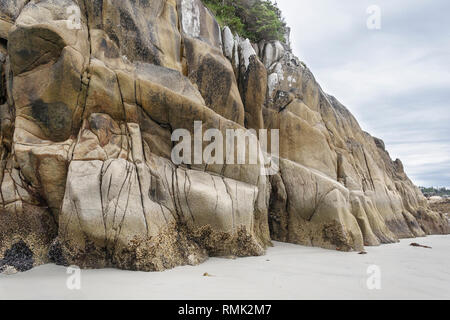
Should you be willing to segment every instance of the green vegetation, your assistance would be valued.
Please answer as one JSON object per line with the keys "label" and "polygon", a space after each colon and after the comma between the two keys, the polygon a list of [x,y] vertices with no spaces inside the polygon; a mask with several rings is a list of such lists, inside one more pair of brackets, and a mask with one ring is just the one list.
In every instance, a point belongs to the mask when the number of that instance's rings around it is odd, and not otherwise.
{"label": "green vegetation", "polygon": [[441,188],[428,187],[430,188],[423,187],[419,187],[423,194],[427,196],[450,196],[450,189],[444,188],[445,187]]}
{"label": "green vegetation", "polygon": [[229,26],[231,30],[243,37],[248,38],[253,42],[258,42],[261,40],[278,40],[285,43],[286,24],[276,3],[269,0],[203,0],[204,4],[212,11],[221,26]]}

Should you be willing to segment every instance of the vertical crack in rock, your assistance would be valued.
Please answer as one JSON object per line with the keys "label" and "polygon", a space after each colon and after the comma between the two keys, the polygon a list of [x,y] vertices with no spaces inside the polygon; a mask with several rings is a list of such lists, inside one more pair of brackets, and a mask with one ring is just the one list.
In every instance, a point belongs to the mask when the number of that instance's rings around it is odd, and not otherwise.
{"label": "vertical crack in rock", "polygon": [[362,152],[364,157],[364,160],[366,165],[367,171],[369,175],[370,180],[372,188],[373,188],[373,191],[375,191],[375,186],[374,181],[372,176],[370,167],[369,166],[366,153],[364,149],[365,148],[362,148]]}
{"label": "vertical crack in rock", "polygon": [[[189,196],[191,184],[187,170],[184,173],[184,182],[183,191],[185,198],[185,202],[187,207],[193,223],[195,223],[195,218],[192,212],[191,208],[189,204]],[[186,185],[188,181],[189,183],[189,190],[186,190]]]}
{"label": "vertical crack in rock", "polygon": [[[107,236],[107,231],[106,214],[104,204],[104,200],[102,186],[103,188],[103,182],[104,172],[107,172],[110,165],[111,165],[111,161],[108,165],[106,169],[105,168],[105,162],[103,162],[100,173],[100,178],[99,189],[98,191],[100,195],[101,209],[103,223],[104,227],[105,237],[105,242],[107,241],[106,234]],[[111,187],[112,177],[110,176],[108,187],[107,195],[109,194]]]}
{"label": "vertical crack in rock", "polygon": [[226,191],[230,199],[232,208],[232,226],[233,230],[236,230],[235,213],[236,212],[234,199],[232,193],[230,189],[230,187],[225,178],[222,179],[222,180],[226,188]]}

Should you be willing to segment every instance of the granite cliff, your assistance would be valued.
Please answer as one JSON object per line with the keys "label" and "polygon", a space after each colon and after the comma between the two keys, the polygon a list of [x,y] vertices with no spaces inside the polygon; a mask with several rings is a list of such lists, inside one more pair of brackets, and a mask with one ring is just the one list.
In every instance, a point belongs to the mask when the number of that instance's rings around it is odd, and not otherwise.
{"label": "granite cliff", "polygon": [[[91,268],[113,267],[148,271],[163,270],[180,265],[201,263],[209,256],[239,256],[262,255],[273,240],[346,251],[395,242],[400,238],[450,233],[445,215],[430,210],[426,200],[405,173],[400,160],[392,161],[382,141],[363,131],[354,117],[337,99],[323,92],[310,70],[291,52],[289,45],[273,40],[254,44],[233,34],[228,28],[221,28],[200,0],[0,0],[0,113],[1,129],[0,266],[11,265],[20,271],[47,262]],[[217,164],[175,165],[171,159],[173,131],[181,127],[194,133],[194,121],[202,121],[204,130],[217,129],[225,133],[227,129],[280,129],[279,173],[262,176],[258,165]]]}

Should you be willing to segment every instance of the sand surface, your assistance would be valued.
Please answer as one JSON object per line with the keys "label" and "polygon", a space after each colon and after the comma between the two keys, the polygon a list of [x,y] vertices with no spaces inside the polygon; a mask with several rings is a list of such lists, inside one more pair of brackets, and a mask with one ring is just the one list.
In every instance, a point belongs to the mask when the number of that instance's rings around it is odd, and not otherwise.
{"label": "sand surface", "polygon": [[[202,265],[180,267],[164,272],[154,273],[132,272],[108,269],[104,270],[82,270],[80,274],[81,290],[69,290],[66,283],[68,278],[67,268],[53,265],[40,266],[28,272],[9,276],[0,275],[0,299],[419,299],[450,299],[450,236],[432,236],[425,238],[403,240],[397,244],[366,248],[367,255],[339,252],[275,242],[273,248],[268,249],[267,255],[261,257],[239,258],[235,260],[216,258],[212,258]],[[381,289],[368,290],[367,279],[375,275],[366,273],[371,265],[379,266]],[[409,246],[413,242],[433,247],[431,249],[418,248]],[[205,272],[212,276],[203,276]]]}

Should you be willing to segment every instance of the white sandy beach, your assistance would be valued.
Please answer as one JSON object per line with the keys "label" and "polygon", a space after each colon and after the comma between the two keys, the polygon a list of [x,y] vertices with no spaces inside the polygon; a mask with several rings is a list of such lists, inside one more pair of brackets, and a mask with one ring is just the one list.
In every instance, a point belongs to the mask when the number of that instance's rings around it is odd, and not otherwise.
{"label": "white sandy beach", "polygon": [[[53,265],[42,266],[25,273],[8,276],[0,275],[0,299],[430,299],[450,299],[450,236],[431,236],[426,238],[403,240],[397,244],[366,248],[368,255],[360,255],[356,253],[345,253],[274,242],[275,246],[269,249],[266,256],[259,257],[241,258],[234,260],[211,258],[206,263],[194,267],[188,266],[158,273],[131,272],[116,270],[81,270],[81,290],[69,290],[66,285],[67,278],[66,268]],[[378,265],[381,271],[381,290],[369,290],[366,283],[368,278],[367,268],[372,265]],[[431,246],[433,249],[418,248],[409,246],[413,242]],[[202,276],[206,271],[211,277]]]}

